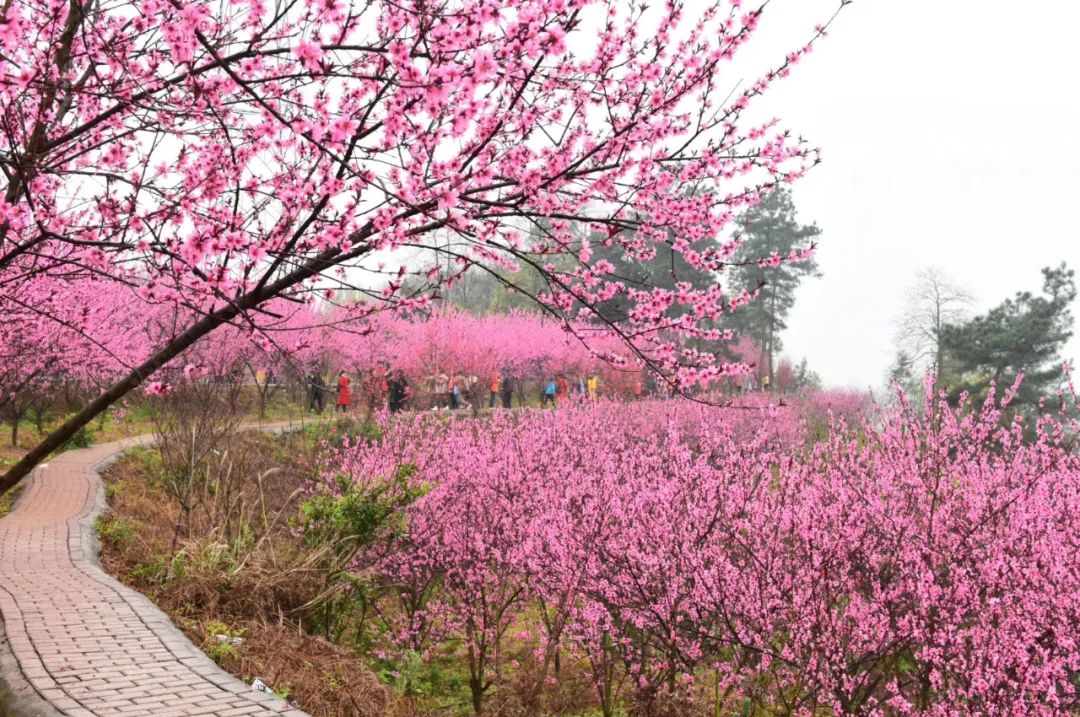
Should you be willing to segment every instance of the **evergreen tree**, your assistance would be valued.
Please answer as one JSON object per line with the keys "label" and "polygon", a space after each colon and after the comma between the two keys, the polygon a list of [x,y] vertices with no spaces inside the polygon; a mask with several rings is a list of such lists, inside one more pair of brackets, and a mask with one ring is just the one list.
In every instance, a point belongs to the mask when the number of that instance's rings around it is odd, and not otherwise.
{"label": "evergreen tree", "polygon": [[[590,239],[593,266],[602,259],[610,262],[614,268],[610,276],[623,282],[628,289],[648,290],[654,288],[674,290],[679,283],[689,283],[695,290],[706,290],[720,282],[713,272],[696,268],[685,259],[682,252],[671,246],[672,236],[668,244],[640,241],[641,248],[656,249],[651,259],[645,260],[638,256],[628,256],[624,237],[611,238],[595,234]],[[596,312],[606,320],[615,323],[625,322],[627,312],[635,304],[624,295],[620,294],[598,305]],[[720,243],[713,237],[706,237],[690,243],[690,248],[698,253],[717,249]],[[686,311],[685,306],[669,310],[671,317],[677,317]]]}
{"label": "evergreen tree", "polygon": [[918,404],[920,379],[916,377],[916,360],[906,351],[902,349],[897,352],[894,362],[888,371],[886,378],[886,387],[888,394],[892,395],[895,386],[899,386],[907,395],[909,399],[914,399]]}
{"label": "evergreen tree", "polygon": [[729,288],[732,293],[761,291],[759,298],[733,313],[728,326],[751,337],[760,348],[759,371],[775,382],[773,358],[782,348],[780,333],[786,326],[786,319],[794,305],[796,290],[806,276],[821,276],[813,259],[793,264],[786,261],[775,267],[758,265],[758,260],[776,254],[786,257],[793,251],[807,247],[821,233],[816,224],[802,225],[798,223],[790,190],[780,188],[764,196],[761,203],[747,211],[741,218],[743,242],[735,257],[736,266],[729,268],[731,279]]}
{"label": "evergreen tree", "polygon": [[961,324],[947,325],[942,332],[943,343],[951,373],[955,373],[955,384],[947,387],[953,397],[966,390],[978,398],[984,397],[992,381],[1002,388],[1008,387],[1022,370],[1025,378],[1016,403],[1031,403],[1046,395],[1062,377],[1061,350],[1072,335],[1072,318],[1069,306],[1076,296],[1074,272],[1063,263],[1059,267],[1042,269],[1044,280],[1041,296],[1022,291],[986,313]]}

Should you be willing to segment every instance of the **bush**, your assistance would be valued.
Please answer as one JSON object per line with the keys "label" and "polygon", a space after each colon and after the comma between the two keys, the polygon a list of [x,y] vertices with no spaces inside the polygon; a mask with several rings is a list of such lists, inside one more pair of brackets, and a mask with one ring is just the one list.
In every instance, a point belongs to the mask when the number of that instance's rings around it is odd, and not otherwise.
{"label": "bush", "polygon": [[204,639],[202,645],[202,650],[218,664],[228,660],[236,659],[238,655],[238,648],[242,643],[245,634],[244,630],[235,631],[225,623],[215,620],[210,620],[203,628]]}
{"label": "bush", "polygon": [[86,448],[90,446],[93,442],[93,429],[88,426],[83,426],[62,446],[61,450],[65,451]]}
{"label": "bush", "polygon": [[123,518],[113,517],[105,517],[97,519],[96,530],[102,541],[107,541],[119,545],[129,542],[134,537],[135,533],[133,526]]}
{"label": "bush", "polygon": [[392,478],[386,482],[369,485],[355,483],[345,476],[336,477],[328,483],[332,491],[313,496],[300,506],[300,527],[305,540],[309,546],[335,545],[339,554],[353,554],[358,546],[365,545],[380,539],[390,539],[404,530],[402,508],[413,502],[423,494],[424,489],[410,484],[410,479],[417,471],[416,465],[407,464],[398,468]]}

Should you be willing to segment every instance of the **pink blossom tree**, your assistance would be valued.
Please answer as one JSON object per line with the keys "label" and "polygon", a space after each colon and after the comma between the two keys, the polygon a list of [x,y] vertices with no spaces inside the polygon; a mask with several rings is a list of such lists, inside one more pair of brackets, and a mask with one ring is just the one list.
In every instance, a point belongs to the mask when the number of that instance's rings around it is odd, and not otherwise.
{"label": "pink blossom tree", "polygon": [[[590,663],[598,705],[609,716],[623,703],[642,715],[688,708],[717,714],[749,708],[791,714],[1071,714],[1079,705],[1080,646],[1075,628],[1080,618],[1080,460],[1074,447],[1078,426],[1068,411],[1002,423],[1011,391],[1000,401],[956,408],[931,394],[920,411],[906,403],[853,433],[837,423],[828,439],[809,450],[781,427],[801,420],[790,408],[763,423],[757,413],[679,401],[592,405],[475,420],[400,422],[388,425],[383,440],[346,448],[328,459],[327,474],[366,482],[405,463],[416,467],[410,478],[430,491],[406,509],[410,534],[395,559],[376,564],[375,575],[392,584],[417,580],[444,631],[427,631],[428,647],[442,639],[492,657],[501,652],[508,615],[531,616],[543,637],[535,646],[545,676],[551,676],[556,654],[573,654]],[[500,686],[496,660],[475,673],[482,698],[487,681]],[[400,572],[398,559],[426,569]]]}
{"label": "pink blossom tree", "polygon": [[0,319],[0,412],[10,423],[12,445],[16,444],[18,423],[32,404],[40,412],[62,385],[79,394],[94,393],[102,384],[106,385],[127,368],[141,360],[141,343],[151,315],[150,307],[138,301],[139,311],[118,315],[114,306],[131,298],[129,288],[112,282],[88,279],[58,281],[37,278],[30,279],[8,295]]}
{"label": "pink blossom tree", "polygon": [[[665,332],[713,337],[712,321],[742,301],[719,292],[625,286],[581,241],[576,226],[598,231],[640,258],[668,245],[696,268],[719,272],[736,247],[695,253],[687,239],[725,231],[737,210],[756,203],[764,190],[796,179],[818,160],[812,148],[774,122],[752,127],[742,118],[748,106],[804,56],[825,30],[819,27],[777,66],[729,97],[723,69],[758,28],[762,7],[743,9],[739,0],[716,0],[690,17],[677,2],[653,9],[576,0],[456,0],[448,4],[378,2],[357,8],[338,2],[304,2],[273,10],[258,0],[223,6],[173,0],[126,0],[111,4],[25,0],[4,5],[0,19],[0,158],[6,181],[0,201],[0,302],[29,277],[101,276],[133,287],[144,300],[172,302],[190,311],[185,322],[5,473],[0,490],[7,490],[73,433],[203,337],[225,325],[248,326],[264,322],[271,299],[354,288],[384,304],[423,308],[433,292],[469,267],[531,268],[545,283],[531,298],[560,318],[622,293],[633,307],[621,332],[641,360],[682,381],[723,373],[722,364],[682,350]],[[415,251],[449,260],[406,264],[400,257]],[[406,292],[405,279],[419,271],[422,283]],[[676,323],[669,318],[673,305],[688,308]],[[453,238],[448,242],[431,238],[437,230]],[[801,250],[781,261],[806,258]]]}

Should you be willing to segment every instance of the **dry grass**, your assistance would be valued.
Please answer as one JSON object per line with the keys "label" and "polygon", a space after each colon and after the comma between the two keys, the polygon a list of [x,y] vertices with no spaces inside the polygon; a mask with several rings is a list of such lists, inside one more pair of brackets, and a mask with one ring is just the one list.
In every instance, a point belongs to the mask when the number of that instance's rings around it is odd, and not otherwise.
{"label": "dry grass", "polygon": [[[324,585],[317,567],[318,556],[303,548],[288,522],[300,501],[304,467],[293,458],[305,453],[288,445],[289,437],[241,434],[233,438],[219,460],[216,485],[195,504],[184,526],[179,505],[169,498],[161,479],[159,459],[152,448],[136,452],[118,463],[104,475],[110,508],[99,524],[103,567],[122,581],[147,595],[223,668],[249,682],[256,676],[312,714],[363,717],[387,714],[390,694],[354,651],[300,631],[306,613]],[[243,640],[235,646],[216,637],[222,635]]]}

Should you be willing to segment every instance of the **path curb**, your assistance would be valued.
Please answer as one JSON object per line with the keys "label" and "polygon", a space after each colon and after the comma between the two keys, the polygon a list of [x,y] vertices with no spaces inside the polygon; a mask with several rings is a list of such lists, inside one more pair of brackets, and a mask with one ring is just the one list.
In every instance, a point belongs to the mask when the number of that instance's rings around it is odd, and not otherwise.
{"label": "path curb", "polygon": [[[253,691],[250,686],[220,668],[196,646],[148,599],[100,570],[99,543],[94,524],[106,507],[104,486],[99,474],[128,448],[152,442],[152,437],[142,436],[60,454],[38,468],[10,512],[0,520],[0,717],[112,717],[193,717],[199,715],[233,717],[309,717],[275,696]],[[244,427],[281,431],[304,423],[291,423]]]}

